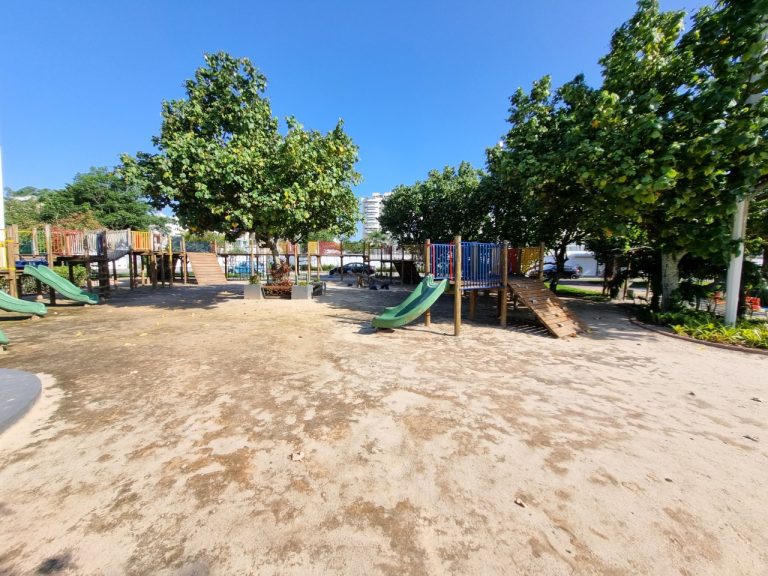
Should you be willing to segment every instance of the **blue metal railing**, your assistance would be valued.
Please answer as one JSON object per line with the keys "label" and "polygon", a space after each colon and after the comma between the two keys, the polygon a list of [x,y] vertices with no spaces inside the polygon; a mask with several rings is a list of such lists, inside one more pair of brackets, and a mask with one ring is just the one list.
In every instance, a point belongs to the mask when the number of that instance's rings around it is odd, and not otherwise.
{"label": "blue metal railing", "polygon": [[[501,245],[490,243],[462,242],[462,290],[474,290],[498,288],[500,284],[500,277]],[[454,282],[455,276],[455,246],[451,244],[432,244],[430,250],[430,269],[436,279],[448,279]]]}

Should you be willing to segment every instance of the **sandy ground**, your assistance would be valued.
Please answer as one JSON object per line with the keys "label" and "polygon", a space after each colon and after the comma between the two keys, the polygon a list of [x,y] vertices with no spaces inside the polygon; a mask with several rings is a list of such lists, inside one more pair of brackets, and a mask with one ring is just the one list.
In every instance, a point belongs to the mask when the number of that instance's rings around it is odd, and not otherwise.
{"label": "sandy ground", "polygon": [[13,344],[0,358],[0,366],[30,370],[44,378],[43,397],[27,416],[0,436],[0,574],[166,575],[449,574],[541,574],[768,575],[768,359],[667,338],[630,324],[620,308],[574,301],[573,306],[592,331],[575,339],[557,340],[519,324],[502,331],[496,324],[490,300],[481,301],[478,321],[465,324],[461,338],[451,337],[452,298],[440,302],[429,330],[420,325],[390,333],[375,333],[367,326],[373,313],[404,298],[402,292],[361,290],[337,285],[315,302],[242,300],[242,284],[225,287],[122,290],[106,305],[94,307],[57,306],[44,319],[1,323]]}

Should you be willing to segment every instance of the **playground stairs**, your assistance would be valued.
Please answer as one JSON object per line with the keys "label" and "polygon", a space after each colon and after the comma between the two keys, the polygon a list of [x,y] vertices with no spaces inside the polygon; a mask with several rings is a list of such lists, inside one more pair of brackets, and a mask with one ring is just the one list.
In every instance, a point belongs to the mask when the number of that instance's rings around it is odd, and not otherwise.
{"label": "playground stairs", "polygon": [[414,262],[409,260],[394,260],[393,263],[397,271],[402,283],[407,285],[414,284],[419,284],[421,281],[421,277],[417,270]]}
{"label": "playground stairs", "polygon": [[507,283],[513,295],[518,297],[523,304],[532,310],[537,319],[545,326],[550,333],[559,338],[571,336],[583,330],[579,320],[569,311],[565,307],[561,300],[537,279],[521,277],[510,277]]}
{"label": "playground stairs", "polygon": [[226,278],[222,269],[218,261],[217,255],[212,253],[204,253],[188,252],[187,255],[196,279],[197,285],[214,285],[226,283]]}

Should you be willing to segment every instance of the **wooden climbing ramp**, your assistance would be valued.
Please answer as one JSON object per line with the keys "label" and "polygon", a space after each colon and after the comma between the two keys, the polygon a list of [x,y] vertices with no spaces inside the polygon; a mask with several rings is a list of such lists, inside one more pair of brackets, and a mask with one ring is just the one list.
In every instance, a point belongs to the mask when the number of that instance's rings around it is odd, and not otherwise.
{"label": "wooden climbing ramp", "polygon": [[583,330],[580,322],[564,305],[561,300],[537,279],[521,277],[513,277],[508,279],[508,286],[514,296],[518,297],[523,304],[532,310],[537,319],[557,338],[572,336]]}
{"label": "wooden climbing ramp", "polygon": [[213,253],[208,253],[188,252],[187,255],[196,279],[197,285],[211,285],[226,284],[226,278],[222,269],[218,261],[217,255]]}

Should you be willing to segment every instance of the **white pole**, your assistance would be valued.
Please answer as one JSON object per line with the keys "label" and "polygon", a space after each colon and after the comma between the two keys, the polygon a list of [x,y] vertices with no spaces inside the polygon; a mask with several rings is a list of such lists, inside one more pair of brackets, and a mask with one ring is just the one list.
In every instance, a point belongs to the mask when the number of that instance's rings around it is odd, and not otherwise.
{"label": "white pole", "polygon": [[5,231],[5,220],[4,197],[4,192],[2,170],[2,150],[0,146],[0,230]]}
{"label": "white pole", "polygon": [[[737,202],[737,209],[734,215],[731,239],[738,241],[738,249],[737,254],[731,257],[729,264],[726,283],[726,297],[725,324],[731,326],[735,325],[737,317],[740,292],[740,283],[743,265],[744,249],[744,241],[746,234],[746,224],[750,195],[748,194]],[[752,94],[746,101],[747,105],[754,106],[763,98],[763,94]],[[763,53],[768,49],[765,45],[768,40],[768,25],[763,29]],[[750,80],[754,82],[766,72],[761,69],[757,74],[753,75]]]}
{"label": "white pole", "polygon": [[729,263],[726,284],[726,299],[725,322],[728,325],[735,325],[737,317],[740,288],[740,283],[743,264],[744,248],[744,244],[743,240],[745,235],[749,200],[745,197],[738,201],[736,213],[734,214],[731,238],[738,241],[738,250],[737,254],[732,256]]}

